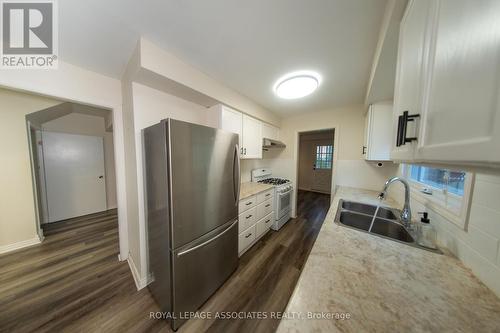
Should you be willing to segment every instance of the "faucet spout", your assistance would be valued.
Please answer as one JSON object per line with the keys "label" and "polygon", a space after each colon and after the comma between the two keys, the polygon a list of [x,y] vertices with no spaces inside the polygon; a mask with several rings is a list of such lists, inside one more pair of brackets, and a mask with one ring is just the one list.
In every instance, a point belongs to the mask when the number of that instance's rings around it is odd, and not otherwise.
{"label": "faucet spout", "polygon": [[411,228],[411,220],[410,197],[410,187],[408,182],[404,178],[400,177],[392,177],[385,182],[382,192],[378,195],[381,200],[385,199],[387,195],[387,191],[390,185],[395,182],[400,182],[404,185],[405,193],[405,201],[403,209],[401,212],[401,220],[406,227]]}

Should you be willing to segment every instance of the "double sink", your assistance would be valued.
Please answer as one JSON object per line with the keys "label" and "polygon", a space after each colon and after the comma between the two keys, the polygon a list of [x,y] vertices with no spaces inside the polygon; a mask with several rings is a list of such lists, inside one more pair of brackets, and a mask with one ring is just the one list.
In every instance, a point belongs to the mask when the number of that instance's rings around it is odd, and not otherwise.
{"label": "double sink", "polygon": [[414,233],[407,230],[400,221],[400,210],[350,201],[340,200],[335,220],[338,224],[355,229],[412,246],[432,251],[433,252],[440,252],[419,246],[416,241]]}

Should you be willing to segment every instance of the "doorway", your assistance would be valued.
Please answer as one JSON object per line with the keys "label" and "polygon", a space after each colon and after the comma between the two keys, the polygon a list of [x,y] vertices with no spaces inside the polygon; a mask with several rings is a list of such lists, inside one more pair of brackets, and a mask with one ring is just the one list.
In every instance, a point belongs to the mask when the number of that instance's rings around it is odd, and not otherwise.
{"label": "doorway", "polygon": [[298,189],[302,191],[308,191],[326,194],[331,194],[332,180],[333,176],[334,160],[333,156],[334,152],[334,129],[321,130],[299,133],[298,180]]}
{"label": "doorway", "polygon": [[74,218],[106,211],[116,208],[116,188],[113,140],[111,117],[111,111],[73,103],[62,103],[55,106],[26,115],[29,130],[28,134],[31,145],[30,150],[36,210],[40,235],[47,225]]}

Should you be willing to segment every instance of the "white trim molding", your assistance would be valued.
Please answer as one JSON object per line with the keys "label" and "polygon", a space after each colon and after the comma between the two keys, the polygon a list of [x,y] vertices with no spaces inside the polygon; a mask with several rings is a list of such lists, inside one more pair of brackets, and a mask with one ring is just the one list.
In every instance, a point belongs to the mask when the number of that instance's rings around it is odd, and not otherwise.
{"label": "white trim molding", "polygon": [[126,259],[130,268],[136,287],[138,291],[142,289],[148,285],[148,279],[147,277],[141,278],[139,273],[130,253],[129,254],[127,259]]}
{"label": "white trim molding", "polygon": [[40,244],[41,242],[40,238],[37,235],[37,237],[30,239],[18,242],[11,244],[0,246],[0,254],[2,254],[10,252],[34,245]]}

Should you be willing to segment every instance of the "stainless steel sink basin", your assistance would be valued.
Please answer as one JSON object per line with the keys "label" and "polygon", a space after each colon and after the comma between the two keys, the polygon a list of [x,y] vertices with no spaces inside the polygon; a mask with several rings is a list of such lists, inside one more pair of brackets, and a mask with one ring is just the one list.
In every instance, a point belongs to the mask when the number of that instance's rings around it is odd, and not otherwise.
{"label": "stainless steel sink basin", "polygon": [[339,220],[342,224],[358,229],[365,230],[363,231],[367,231],[370,229],[371,223],[373,218],[369,216],[365,215],[362,215],[347,211],[342,211],[340,215]]}
{"label": "stainless steel sink basin", "polygon": [[384,207],[379,207],[377,214],[377,217],[393,220],[398,220],[398,218],[391,210],[383,208]]}
{"label": "stainless steel sink basin", "polygon": [[376,206],[355,202],[347,201],[342,201],[341,203],[341,207],[346,210],[355,212],[362,213],[369,215],[373,215],[374,214],[376,210]]}
{"label": "stainless steel sink basin", "polygon": [[413,237],[410,234],[405,228],[404,226],[396,222],[376,218],[373,223],[370,232],[406,243],[413,243],[414,241]]}
{"label": "stainless steel sink basin", "polygon": [[407,230],[400,221],[400,211],[391,208],[372,205],[356,202],[340,200],[335,220],[340,225],[399,242],[412,246],[428,250],[433,252],[440,253],[440,250],[433,250],[422,247],[417,244],[413,233]]}

